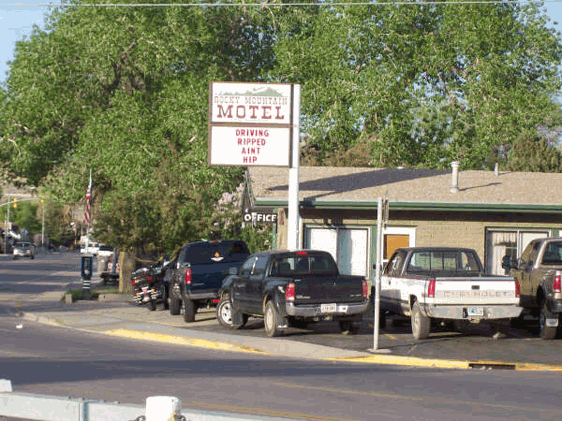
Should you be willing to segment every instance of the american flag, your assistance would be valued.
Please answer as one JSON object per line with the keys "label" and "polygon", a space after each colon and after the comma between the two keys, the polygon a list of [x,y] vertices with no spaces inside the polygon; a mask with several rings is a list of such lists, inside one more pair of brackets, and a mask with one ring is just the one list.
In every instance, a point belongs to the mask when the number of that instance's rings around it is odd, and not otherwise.
{"label": "american flag", "polygon": [[85,224],[90,222],[91,206],[92,187],[92,184],[91,175],[89,185],[87,190],[84,216],[84,220]]}

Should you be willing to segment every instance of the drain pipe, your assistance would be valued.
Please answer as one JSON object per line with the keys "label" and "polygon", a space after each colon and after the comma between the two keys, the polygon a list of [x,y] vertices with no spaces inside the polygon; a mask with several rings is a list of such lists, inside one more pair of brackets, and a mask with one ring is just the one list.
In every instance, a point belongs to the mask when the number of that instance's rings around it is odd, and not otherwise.
{"label": "drain pipe", "polygon": [[452,168],[452,183],[450,191],[451,193],[455,193],[459,191],[459,173],[458,169],[460,164],[458,161],[454,161],[450,164]]}

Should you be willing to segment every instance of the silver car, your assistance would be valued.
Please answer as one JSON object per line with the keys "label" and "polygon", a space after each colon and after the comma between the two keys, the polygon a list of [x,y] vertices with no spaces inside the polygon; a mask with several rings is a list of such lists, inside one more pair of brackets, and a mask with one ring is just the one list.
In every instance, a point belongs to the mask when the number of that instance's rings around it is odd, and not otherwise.
{"label": "silver car", "polygon": [[30,259],[34,259],[35,255],[35,249],[34,245],[30,242],[19,242],[14,246],[13,251],[13,259],[17,259],[20,257],[29,257]]}

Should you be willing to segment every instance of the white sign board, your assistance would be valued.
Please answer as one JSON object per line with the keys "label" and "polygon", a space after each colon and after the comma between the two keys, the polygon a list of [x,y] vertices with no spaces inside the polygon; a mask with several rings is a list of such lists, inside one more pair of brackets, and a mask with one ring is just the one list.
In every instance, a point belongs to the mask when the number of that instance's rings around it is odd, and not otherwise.
{"label": "white sign board", "polygon": [[291,134],[293,95],[292,84],[271,84],[211,82],[210,86],[209,125],[209,165],[261,166],[291,166]]}
{"label": "white sign board", "polygon": [[213,165],[266,166],[289,166],[290,148],[290,128],[267,128],[247,126],[239,127],[212,126],[211,131],[212,142],[210,151]]}

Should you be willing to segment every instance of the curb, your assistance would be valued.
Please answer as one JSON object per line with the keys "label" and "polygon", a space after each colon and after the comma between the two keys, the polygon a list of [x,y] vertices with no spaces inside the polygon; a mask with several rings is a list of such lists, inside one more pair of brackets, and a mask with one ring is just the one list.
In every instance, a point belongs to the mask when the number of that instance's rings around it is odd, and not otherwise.
{"label": "curb", "polygon": [[478,360],[472,361],[436,359],[427,359],[415,357],[408,357],[387,355],[381,356],[354,357],[340,358],[324,358],[327,360],[365,363],[399,365],[425,368],[466,369],[485,370],[498,369],[520,371],[541,371],[558,372],[562,371],[562,365],[535,364],[533,363],[517,363],[496,361]]}
{"label": "curb", "polygon": [[[457,360],[435,359],[389,355],[368,355],[356,357],[325,357],[320,359],[324,361],[331,361],[386,365],[396,365],[423,368],[433,368],[470,370],[488,370],[497,369],[518,371],[553,372],[562,372],[562,365],[537,364],[533,363],[519,363],[483,360]],[[78,328],[66,325],[60,320],[45,316],[28,313],[21,313],[24,319],[48,325],[69,328],[87,332],[101,334],[128,339],[165,343],[176,345],[186,345],[200,348],[268,355],[273,355],[272,353],[255,348],[241,346],[226,342],[208,340],[197,338],[187,338],[170,335],[137,330],[115,329],[103,331]],[[291,355],[284,355],[290,358]]]}

